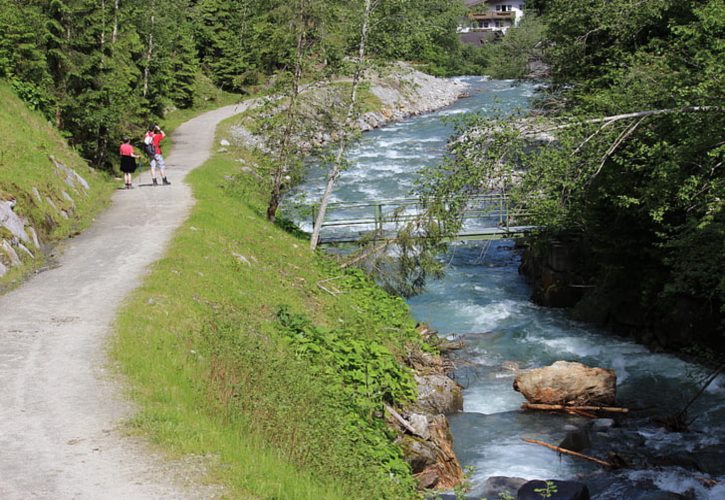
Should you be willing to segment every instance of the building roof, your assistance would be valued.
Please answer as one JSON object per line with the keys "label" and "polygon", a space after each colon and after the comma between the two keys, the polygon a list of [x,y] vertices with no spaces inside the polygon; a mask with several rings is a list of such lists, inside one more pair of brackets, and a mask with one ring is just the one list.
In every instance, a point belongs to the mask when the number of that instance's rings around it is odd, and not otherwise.
{"label": "building roof", "polygon": [[[464,0],[464,2],[465,6],[470,8],[471,7],[481,4],[486,3],[490,3],[494,0]],[[522,1],[519,1],[521,2],[516,2],[522,4],[526,2]]]}
{"label": "building roof", "polygon": [[463,33],[459,35],[459,40],[463,43],[476,46],[480,46],[484,44],[495,40],[501,36],[501,32],[491,31],[474,31],[467,33]]}

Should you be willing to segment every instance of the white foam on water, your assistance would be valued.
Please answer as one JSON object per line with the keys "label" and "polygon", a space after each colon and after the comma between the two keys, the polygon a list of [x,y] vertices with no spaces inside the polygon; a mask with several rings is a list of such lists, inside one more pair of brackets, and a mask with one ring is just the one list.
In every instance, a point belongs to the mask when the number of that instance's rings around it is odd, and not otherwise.
{"label": "white foam on water", "polygon": [[382,152],[381,156],[387,159],[419,159],[421,155],[415,154],[407,154],[395,149],[389,149]]}
{"label": "white foam on water", "polygon": [[486,331],[495,329],[496,326],[504,320],[511,317],[519,304],[512,300],[505,300],[483,305],[469,302],[463,304],[456,309],[459,317],[468,318],[473,327],[479,331]]}
{"label": "white foam on water", "polygon": [[525,399],[521,394],[512,390],[510,380],[505,380],[513,377],[513,373],[507,374],[500,375],[506,375],[506,379],[500,379],[491,384],[471,390],[464,391],[464,412],[479,413],[488,415],[493,414],[518,410]]}
{"label": "white foam on water", "polygon": [[381,191],[375,187],[368,184],[361,184],[356,186],[358,192],[363,193],[366,199],[377,199],[381,197]]}
{"label": "white foam on water", "polygon": [[630,373],[627,369],[627,363],[624,358],[620,357],[615,357],[612,361],[610,368],[614,370],[616,374],[617,378],[617,385],[620,385],[630,377]]}
{"label": "white foam on water", "polygon": [[719,484],[713,487],[708,493],[706,500],[721,500],[725,498],[725,478],[721,477],[718,482]]}
{"label": "white foam on water", "polygon": [[383,172],[387,173],[390,172],[394,173],[399,174],[407,173],[409,169],[404,164],[387,162],[381,162],[379,163],[369,164],[365,165],[366,173],[368,180],[374,182],[375,176],[379,172]]}
{"label": "white foam on water", "polygon": [[[628,479],[636,483],[652,483],[658,488],[662,490],[678,494],[684,494],[690,491],[694,492],[698,499],[713,498],[710,491],[697,479],[693,473],[680,468],[666,468],[668,469],[648,470],[640,470],[632,471],[627,474]],[[700,473],[699,477],[708,477],[704,474]]]}
{"label": "white foam on water", "polygon": [[381,148],[387,148],[393,146],[418,142],[411,139],[412,138],[405,137],[401,138],[398,138],[386,140],[378,140],[376,143],[376,147]]}
{"label": "white foam on water", "polygon": [[603,350],[603,346],[596,345],[583,338],[575,337],[561,337],[553,338],[529,337],[530,340],[536,339],[540,343],[544,345],[551,350],[570,354],[574,355],[580,358],[584,357],[595,356],[601,354]]}
{"label": "white foam on water", "polygon": [[721,395],[725,396],[725,375],[721,374],[705,389],[708,394],[714,394]]}
{"label": "white foam on water", "polygon": [[[544,448],[525,443],[518,439],[513,440],[486,447],[487,457],[474,463],[475,471],[473,477],[475,482],[482,482],[489,477],[496,476],[519,477],[529,480],[535,479],[557,477],[570,477],[574,474],[567,459],[556,459],[551,451]],[[525,460],[520,459],[525,456]]]}
{"label": "white foam on water", "polygon": [[376,134],[387,133],[385,134],[390,133],[398,131],[404,128],[406,128],[401,124],[400,123],[396,125],[388,125],[384,127],[376,129],[375,128],[375,132]]}
{"label": "white foam on water", "polygon": [[469,111],[465,109],[448,109],[450,110],[441,111],[436,114],[439,116],[449,116],[467,113]]}

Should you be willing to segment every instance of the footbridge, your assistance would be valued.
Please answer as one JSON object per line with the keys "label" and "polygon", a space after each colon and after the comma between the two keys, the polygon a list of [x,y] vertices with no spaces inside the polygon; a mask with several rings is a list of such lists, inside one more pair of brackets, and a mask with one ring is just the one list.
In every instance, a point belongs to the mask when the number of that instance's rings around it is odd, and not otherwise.
{"label": "footbridge", "polygon": [[[320,235],[320,244],[354,243],[362,240],[371,241],[388,239],[393,237],[406,225],[416,220],[424,212],[420,198],[400,198],[358,203],[350,202],[330,203],[327,208]],[[513,208],[509,197],[504,194],[472,196],[462,216],[463,224],[455,236],[447,238],[451,241],[468,241],[505,239],[524,236],[528,232],[534,230],[535,226],[522,224],[526,221],[526,212]],[[320,205],[313,205],[312,210],[312,225],[317,216]]]}

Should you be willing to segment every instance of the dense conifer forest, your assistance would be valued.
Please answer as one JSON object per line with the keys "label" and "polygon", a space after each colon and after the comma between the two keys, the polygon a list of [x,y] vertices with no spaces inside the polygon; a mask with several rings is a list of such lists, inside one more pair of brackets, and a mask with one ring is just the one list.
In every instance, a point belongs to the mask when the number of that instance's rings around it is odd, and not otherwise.
{"label": "dense conifer forest", "polygon": [[[357,48],[356,32],[364,2],[307,0],[284,1],[278,0],[161,0],[153,2],[134,0],[0,0],[0,78],[9,79],[15,91],[30,105],[48,116],[93,166],[109,169],[112,151],[123,134],[139,133],[144,124],[165,114],[170,109],[191,107],[199,97],[197,90],[201,79],[210,79],[223,90],[242,93],[257,90],[258,86],[268,83],[271,74],[283,78],[293,70],[297,35],[304,32],[305,61],[320,73],[338,74],[346,57]],[[462,11],[462,3],[443,0],[388,0],[377,3],[371,28],[369,54],[382,59],[402,59],[423,63],[443,73],[460,50],[454,30]]]}

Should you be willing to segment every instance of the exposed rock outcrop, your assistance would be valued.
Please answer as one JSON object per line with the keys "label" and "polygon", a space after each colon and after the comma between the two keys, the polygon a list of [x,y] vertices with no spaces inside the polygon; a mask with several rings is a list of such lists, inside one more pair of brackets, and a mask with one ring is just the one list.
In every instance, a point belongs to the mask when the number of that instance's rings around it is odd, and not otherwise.
{"label": "exposed rock outcrop", "polygon": [[548,367],[528,370],[517,375],[513,384],[514,390],[522,393],[530,403],[575,405],[614,405],[616,397],[616,375],[613,370],[598,368],[591,368],[579,363],[562,361],[558,361]]}
{"label": "exposed rock outcrop", "polygon": [[28,258],[34,258],[33,252],[27,246],[38,247],[34,243],[36,238],[34,228],[29,235],[30,231],[26,231],[25,221],[14,212],[17,202],[14,198],[10,198],[5,200],[0,200],[0,277],[4,276],[12,268],[22,265],[22,254]]}
{"label": "exposed rock outcrop", "polygon": [[641,292],[635,283],[620,282],[614,283],[604,281],[597,273],[590,243],[580,236],[572,235],[560,235],[547,241],[527,246],[519,270],[532,282],[532,300],[541,306],[570,308],[573,319],[609,328],[618,333],[632,336],[638,341],[655,350],[676,350],[699,344],[715,350],[725,351],[725,341],[718,333],[722,318],[722,313],[716,304],[684,294],[669,297],[666,301],[662,300],[655,306],[643,304]]}
{"label": "exposed rock outcrop", "polygon": [[528,248],[522,260],[519,271],[530,279],[533,285],[532,299],[535,303],[548,307],[572,307],[581,300],[585,292],[591,289],[587,279],[585,270],[586,256],[582,254],[583,250],[581,246],[567,240],[552,240],[546,243],[545,247]]}
{"label": "exposed rock outcrop", "polygon": [[[57,198],[55,202],[50,196],[43,197],[36,187],[31,188],[32,197],[19,199],[9,193],[0,193],[0,278],[8,273],[11,268],[20,266],[30,259],[35,259],[42,248],[39,232],[26,218],[16,212],[30,204],[47,204],[58,217],[69,220],[76,207],[76,201],[66,190],[56,194]],[[85,196],[90,188],[89,183],[74,170],[50,156],[49,158],[57,173],[65,183],[76,196]],[[47,234],[49,230],[55,223],[50,216],[41,221],[35,221],[41,226],[45,225],[43,234]],[[62,209],[59,204],[63,205]]]}
{"label": "exposed rock outcrop", "polygon": [[[357,128],[361,131],[368,131],[408,117],[437,110],[451,104],[468,92],[468,85],[461,80],[436,78],[416,70],[409,63],[398,63],[390,67],[379,70],[370,70],[365,78],[369,91],[379,102],[379,109],[363,113],[357,120]],[[306,130],[295,139],[301,150],[306,151],[325,146],[336,138],[335,124],[340,125],[344,119],[344,113],[348,90],[339,84],[349,83],[343,79],[326,84],[309,85],[302,93],[299,100],[300,112],[307,124],[317,124],[316,128]],[[263,137],[263,132],[253,133],[242,123],[231,128],[232,139],[238,143],[253,147],[266,152],[273,148]],[[278,99],[270,98],[267,102],[269,108],[259,112],[268,116],[284,111],[285,106],[275,104]],[[261,100],[259,106],[264,107]]]}
{"label": "exposed rock outcrop", "polygon": [[73,169],[66,166],[57,160],[52,155],[49,158],[64,179],[65,182],[68,186],[77,191],[80,186],[86,191],[90,189],[89,183]]}
{"label": "exposed rock outcrop", "polygon": [[[402,411],[403,422],[394,418],[389,419],[390,425],[395,427],[402,433],[398,441],[421,489],[450,489],[460,484],[463,479],[463,470],[453,450],[453,442],[446,414],[454,413],[463,409],[461,386],[448,377],[445,372],[445,364],[440,356],[415,350],[408,355],[408,363],[415,372],[415,379],[418,385],[418,400]],[[424,325],[420,330],[422,335],[432,334]]]}
{"label": "exposed rock outcrop", "polygon": [[442,373],[415,377],[419,391],[416,407],[424,411],[434,414],[438,414],[449,415],[463,410],[463,399],[461,386],[446,375]]}

